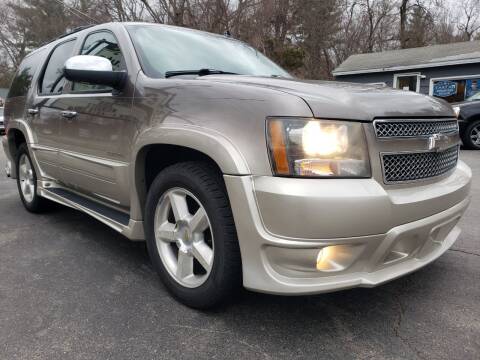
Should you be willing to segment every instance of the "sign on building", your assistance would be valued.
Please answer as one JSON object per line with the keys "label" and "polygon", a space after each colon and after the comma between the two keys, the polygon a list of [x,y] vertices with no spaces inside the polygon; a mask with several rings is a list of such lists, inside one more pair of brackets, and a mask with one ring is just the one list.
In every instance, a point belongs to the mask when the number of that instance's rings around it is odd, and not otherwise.
{"label": "sign on building", "polygon": [[457,94],[457,82],[455,81],[446,80],[442,80],[440,81],[436,81],[434,84],[433,91],[433,95],[439,97],[448,97]]}

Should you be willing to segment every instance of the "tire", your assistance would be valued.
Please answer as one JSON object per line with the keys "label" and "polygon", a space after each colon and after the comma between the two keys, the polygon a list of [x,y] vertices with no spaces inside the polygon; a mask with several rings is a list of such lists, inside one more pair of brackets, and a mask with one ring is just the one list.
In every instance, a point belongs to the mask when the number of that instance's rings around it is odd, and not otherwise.
{"label": "tire", "polygon": [[476,120],[469,124],[465,129],[465,130],[462,135],[462,141],[465,148],[471,150],[480,150],[480,120]]}
{"label": "tire", "polygon": [[[17,187],[22,202],[24,206],[29,212],[36,213],[40,213],[50,208],[50,203],[48,200],[41,197],[37,194],[37,175],[28,150],[27,144],[23,143],[20,146],[17,152],[16,164],[17,168]],[[27,167],[28,173],[21,174],[21,165],[23,169],[24,163]]]}
{"label": "tire", "polygon": [[168,167],[161,171],[152,183],[147,196],[145,215],[145,231],[149,256],[162,281],[174,297],[187,306],[199,309],[209,309],[234,298],[242,283],[241,258],[235,226],[230,205],[222,177],[216,168],[207,163],[197,162],[183,162]]}

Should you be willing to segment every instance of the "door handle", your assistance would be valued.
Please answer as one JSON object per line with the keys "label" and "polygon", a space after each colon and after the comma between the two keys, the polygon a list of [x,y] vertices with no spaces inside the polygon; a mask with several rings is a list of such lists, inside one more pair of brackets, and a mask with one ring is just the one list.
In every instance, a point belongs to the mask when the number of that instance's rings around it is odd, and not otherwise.
{"label": "door handle", "polygon": [[61,116],[62,114],[62,117],[70,119],[75,118],[77,116],[77,112],[73,111],[62,111]]}
{"label": "door handle", "polygon": [[35,108],[30,108],[29,107],[28,112],[31,115],[35,115],[39,113],[39,110]]}

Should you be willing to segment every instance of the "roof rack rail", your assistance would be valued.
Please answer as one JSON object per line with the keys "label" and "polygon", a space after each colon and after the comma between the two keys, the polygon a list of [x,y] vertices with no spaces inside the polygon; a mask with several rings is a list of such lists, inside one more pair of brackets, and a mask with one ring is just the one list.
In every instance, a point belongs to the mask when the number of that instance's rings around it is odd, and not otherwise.
{"label": "roof rack rail", "polygon": [[91,25],[86,25],[77,27],[49,41],[48,41],[41,45],[44,46],[57,40],[68,36],[72,34],[76,33],[91,27],[96,25],[92,24],[89,24]]}
{"label": "roof rack rail", "polygon": [[75,28],[74,28],[68,32],[64,33],[66,34],[61,35],[56,39],[59,39],[65,37],[91,27],[95,25],[91,24],[89,25],[80,26]]}

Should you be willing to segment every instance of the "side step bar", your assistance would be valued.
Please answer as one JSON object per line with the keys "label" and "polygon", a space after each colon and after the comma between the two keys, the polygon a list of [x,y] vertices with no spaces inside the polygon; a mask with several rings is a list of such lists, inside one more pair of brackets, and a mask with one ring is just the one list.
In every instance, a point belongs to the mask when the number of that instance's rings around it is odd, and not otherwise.
{"label": "side step bar", "polygon": [[50,188],[45,191],[50,192],[67,200],[76,204],[81,207],[98,214],[115,222],[124,226],[128,226],[129,220],[129,215],[116,210],[95,202],[87,198],[81,196],[75,193],[69,191],[62,188]]}
{"label": "side step bar", "polygon": [[129,215],[79,195],[63,188],[55,187],[50,188],[39,188],[41,196],[58,203],[81,211],[93,217],[133,240],[144,240],[143,227],[143,223],[138,221],[131,220]]}

